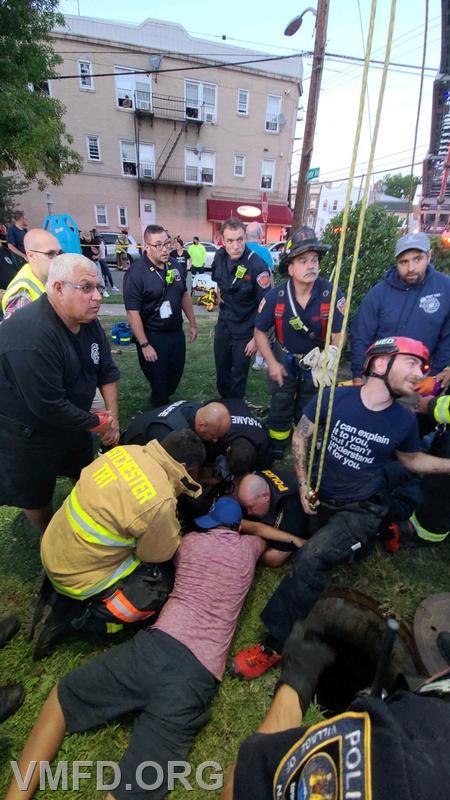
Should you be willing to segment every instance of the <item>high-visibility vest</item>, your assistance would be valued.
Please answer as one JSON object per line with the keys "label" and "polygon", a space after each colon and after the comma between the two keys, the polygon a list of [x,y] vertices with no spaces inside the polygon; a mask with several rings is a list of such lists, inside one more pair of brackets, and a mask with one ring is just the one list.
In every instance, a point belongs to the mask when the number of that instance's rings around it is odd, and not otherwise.
{"label": "high-visibility vest", "polygon": [[9,284],[2,298],[2,305],[3,313],[5,313],[6,308],[12,297],[24,288],[30,296],[32,302],[36,300],[46,292],[46,287],[33,273],[31,265],[28,263],[21,268]]}
{"label": "high-visibility vest", "polygon": [[430,402],[430,412],[431,410],[435,421],[439,424],[450,424],[450,395],[443,395]]}
{"label": "high-visibility vest", "polygon": [[[76,493],[76,487],[74,487],[68,499],[66,506],[66,516],[72,530],[87,542],[107,547],[136,547],[136,539],[132,537],[124,537],[106,528],[94,520],[80,505]],[[81,590],[76,590],[58,583],[51,575],[49,577],[54,587],[58,592],[79,600],[85,600],[105,590],[118,581],[126,577],[138,567],[141,562],[134,554],[130,554],[113,572],[89,588]]]}

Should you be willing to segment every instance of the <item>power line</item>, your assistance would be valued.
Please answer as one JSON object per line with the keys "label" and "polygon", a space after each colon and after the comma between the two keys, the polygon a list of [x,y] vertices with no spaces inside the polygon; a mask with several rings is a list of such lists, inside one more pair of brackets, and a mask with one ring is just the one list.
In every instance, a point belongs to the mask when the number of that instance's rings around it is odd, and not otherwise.
{"label": "power line", "polygon": [[[399,165],[388,167],[372,172],[373,175],[384,173],[386,174],[395,171],[393,170],[407,169],[411,169],[411,163]],[[320,181],[320,183],[330,182],[334,182],[338,180],[343,182],[349,179],[350,176],[347,176],[336,179],[330,179],[326,181]],[[354,179],[365,177],[366,172],[354,176]],[[414,166],[422,164],[422,160],[414,162]]]}

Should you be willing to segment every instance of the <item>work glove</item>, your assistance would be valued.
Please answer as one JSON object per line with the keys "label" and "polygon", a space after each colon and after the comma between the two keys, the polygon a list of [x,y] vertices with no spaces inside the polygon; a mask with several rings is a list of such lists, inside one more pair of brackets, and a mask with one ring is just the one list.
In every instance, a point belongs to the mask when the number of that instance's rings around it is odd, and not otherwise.
{"label": "work glove", "polygon": [[321,354],[319,347],[315,347],[304,356],[301,361],[303,367],[311,369],[312,377],[314,384],[314,386],[319,387],[319,380],[318,367]]}
{"label": "work glove", "polygon": [[318,380],[322,386],[330,386],[331,384],[337,360],[338,349],[336,346],[330,345],[327,350],[322,351],[320,355],[317,371],[318,373]]}
{"label": "work glove", "polygon": [[296,622],[286,643],[283,652],[283,664],[281,674],[276,686],[276,690],[283,684],[287,684],[297,692],[303,714],[305,713],[315,692],[320,677],[324,669],[333,663],[337,655],[332,648],[318,637],[314,631],[308,632],[305,640],[304,627],[301,622]]}

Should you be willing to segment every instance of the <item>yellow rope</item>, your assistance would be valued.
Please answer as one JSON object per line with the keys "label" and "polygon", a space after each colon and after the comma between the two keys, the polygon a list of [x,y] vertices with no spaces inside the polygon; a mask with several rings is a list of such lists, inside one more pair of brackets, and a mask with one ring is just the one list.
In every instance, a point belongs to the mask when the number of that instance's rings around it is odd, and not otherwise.
{"label": "yellow rope", "polygon": [[[389,63],[390,59],[396,11],[396,0],[392,0],[387,43],[382,77],[379,94],[375,124],[362,200],[347,293],[347,305],[344,315],[341,335],[331,382],[326,421],[322,446],[319,461],[315,492],[319,490],[322,477],[327,444],[331,423],[331,418],[339,364],[343,349],[345,336],[350,310],[351,301],[361,242],[375,152],[380,123]],[[360,135],[367,83],[368,67],[373,37],[373,32],[377,0],[373,0],[372,4],[360,101],[357,131],[355,137],[355,142],[342,228],[330,307],[330,318],[328,322],[325,346],[325,356],[328,351],[331,339],[332,327],[338,284],[343,258],[343,253],[349,213],[350,199]],[[308,487],[310,484],[316,447],[323,394],[323,381],[318,392],[315,425],[311,448],[308,473]]]}

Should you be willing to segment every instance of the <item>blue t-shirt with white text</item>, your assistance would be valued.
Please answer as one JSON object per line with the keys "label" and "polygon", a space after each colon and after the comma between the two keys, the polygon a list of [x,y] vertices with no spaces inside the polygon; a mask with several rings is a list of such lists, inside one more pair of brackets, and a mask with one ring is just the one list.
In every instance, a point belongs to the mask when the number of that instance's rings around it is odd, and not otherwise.
{"label": "blue t-shirt with white text", "polygon": [[[368,499],[380,490],[383,480],[383,468],[397,450],[401,452],[419,452],[420,444],[417,422],[413,413],[396,402],[386,409],[379,411],[373,411],[366,408],[361,399],[361,387],[337,387],[335,394],[329,435],[320,490],[320,498],[341,501],[351,501]],[[317,398],[314,398],[305,408],[304,415],[314,423],[316,410]],[[320,417],[320,423],[325,424],[329,398],[329,389],[324,392]]]}

